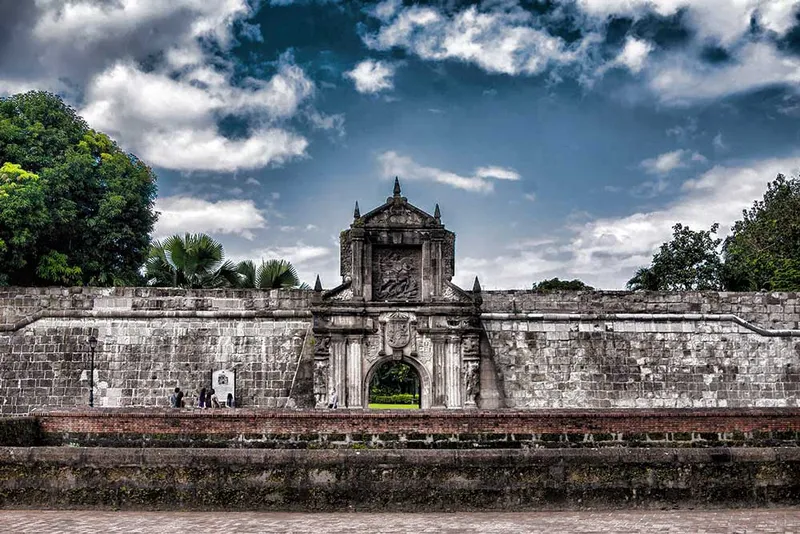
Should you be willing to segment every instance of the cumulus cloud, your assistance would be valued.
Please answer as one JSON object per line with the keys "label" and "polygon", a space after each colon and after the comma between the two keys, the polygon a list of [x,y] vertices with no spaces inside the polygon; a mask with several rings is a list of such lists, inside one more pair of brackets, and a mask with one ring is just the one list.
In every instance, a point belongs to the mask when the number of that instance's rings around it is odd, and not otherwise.
{"label": "cumulus cloud", "polygon": [[796,0],[612,0],[578,0],[578,5],[588,14],[604,18],[610,15],[623,15],[637,17],[650,12],[663,16],[673,16],[679,11],[684,11],[687,19],[696,33],[704,40],[709,39],[727,45],[741,38],[749,31],[752,20],[756,20],[767,29],[782,34],[793,25],[797,7]]}
{"label": "cumulus cloud", "polygon": [[643,69],[647,57],[654,48],[654,46],[646,41],[638,39],[632,37],[628,37],[623,48],[617,57],[615,62],[620,65],[627,67],[632,73],[638,73]]}
{"label": "cumulus cloud", "polygon": [[[114,2],[40,0],[10,14],[18,19],[9,22],[11,28],[27,28],[26,33],[16,30],[10,46],[0,50],[1,91],[10,92],[26,84],[61,92],[76,106],[92,127],[111,134],[121,145],[155,166],[179,170],[231,171],[277,165],[304,155],[309,142],[287,124],[291,119],[312,109],[309,103],[315,91],[314,84],[288,55],[279,60],[275,73],[265,79],[244,77],[234,73],[234,65],[210,49],[226,52],[234,41],[233,31],[237,27],[253,35],[257,28],[244,22],[253,14],[249,0],[118,0]],[[226,137],[217,125],[220,118],[231,118],[245,125],[243,133],[235,138]],[[341,128],[341,122],[318,113],[310,119],[313,127]]]}
{"label": "cumulus cloud", "polygon": [[664,60],[657,70],[653,71],[648,81],[649,88],[667,104],[681,104],[692,101],[714,99],[737,93],[780,84],[797,85],[800,81],[800,58],[782,54],[770,44],[761,42],[753,42],[743,46],[734,60],[722,65],[711,65],[700,62],[698,59],[675,54]]}
{"label": "cumulus cloud", "polygon": [[367,59],[356,65],[354,69],[345,73],[345,76],[349,78],[354,82],[356,90],[361,93],[376,93],[381,91],[393,89],[393,77],[395,73],[395,67],[386,62]]}
{"label": "cumulus cloud", "polygon": [[266,220],[262,211],[257,208],[252,200],[222,200],[214,202],[186,196],[159,197],[156,202],[156,209],[160,214],[154,230],[154,238],[159,239],[173,234],[192,233],[210,233],[239,235],[247,239],[253,239],[254,235],[252,231],[266,227]]}
{"label": "cumulus cloud", "polygon": [[495,166],[479,167],[472,176],[464,176],[451,172],[418,164],[409,157],[401,155],[393,151],[388,151],[378,156],[378,162],[381,168],[381,176],[386,177],[400,176],[405,179],[430,181],[447,185],[468,191],[486,193],[493,191],[494,187],[492,180],[519,180],[520,176],[517,172],[511,169]]}
{"label": "cumulus cloud", "polygon": [[376,33],[365,35],[364,41],[371,49],[386,50],[397,47],[405,49],[425,60],[444,60],[449,59],[472,63],[490,73],[535,75],[543,72],[548,66],[573,63],[582,57],[585,45],[593,40],[594,36],[585,39],[577,45],[569,46],[562,40],[535,26],[533,17],[529,12],[519,9],[506,9],[498,8],[488,11],[482,11],[472,6],[450,15],[432,7],[414,5],[403,8],[396,2],[383,2],[373,12],[383,23]]}
{"label": "cumulus cloud", "polygon": [[640,165],[648,174],[661,175],[666,175],[676,169],[688,167],[691,162],[705,162],[706,158],[697,152],[693,152],[689,150],[677,150],[665,153],[656,157],[643,160]]}

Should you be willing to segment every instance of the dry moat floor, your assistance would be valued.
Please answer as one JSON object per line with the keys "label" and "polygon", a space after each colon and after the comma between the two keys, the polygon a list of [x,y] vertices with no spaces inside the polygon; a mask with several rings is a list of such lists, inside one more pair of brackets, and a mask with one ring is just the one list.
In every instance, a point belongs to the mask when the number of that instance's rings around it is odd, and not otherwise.
{"label": "dry moat floor", "polygon": [[563,532],[592,533],[757,533],[800,533],[800,507],[779,509],[692,511],[537,512],[531,513],[434,513],[428,514],[370,513],[236,513],[214,512],[120,512],[76,511],[0,511],[0,532],[48,534],[53,533],[177,533],[200,532],[273,533],[393,533],[539,533],[553,534]]}

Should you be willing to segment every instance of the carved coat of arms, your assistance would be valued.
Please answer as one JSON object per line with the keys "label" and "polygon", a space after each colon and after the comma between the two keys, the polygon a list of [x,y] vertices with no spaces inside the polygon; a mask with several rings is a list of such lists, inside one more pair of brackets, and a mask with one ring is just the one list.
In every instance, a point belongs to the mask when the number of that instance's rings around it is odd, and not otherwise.
{"label": "carved coat of arms", "polygon": [[386,325],[386,337],[388,345],[393,348],[403,348],[410,342],[410,325],[409,318],[405,316],[391,316]]}

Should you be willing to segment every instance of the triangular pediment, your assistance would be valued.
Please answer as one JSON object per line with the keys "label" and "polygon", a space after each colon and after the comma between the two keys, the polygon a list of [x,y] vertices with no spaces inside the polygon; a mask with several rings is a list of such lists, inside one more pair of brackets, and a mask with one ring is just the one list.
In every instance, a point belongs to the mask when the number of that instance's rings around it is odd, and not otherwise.
{"label": "triangular pediment", "polygon": [[422,227],[441,226],[441,223],[431,215],[407,202],[402,196],[398,198],[391,198],[388,202],[364,215],[360,222],[366,227],[386,227],[403,226]]}

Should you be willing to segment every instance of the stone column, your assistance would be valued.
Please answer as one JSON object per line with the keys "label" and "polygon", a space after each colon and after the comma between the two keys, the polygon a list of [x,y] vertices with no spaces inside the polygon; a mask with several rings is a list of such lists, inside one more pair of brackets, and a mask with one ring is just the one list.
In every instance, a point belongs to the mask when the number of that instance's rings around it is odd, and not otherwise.
{"label": "stone column", "polygon": [[445,343],[446,406],[449,408],[458,408],[462,407],[461,379],[461,372],[460,337],[457,335],[448,335]]}
{"label": "stone column", "polygon": [[346,404],[347,408],[362,408],[362,336],[348,336],[346,349],[347,355]]}
{"label": "stone column", "polygon": [[334,337],[331,341],[331,352],[332,368],[331,372],[332,380],[328,393],[330,396],[330,389],[335,387],[338,395],[338,401],[340,406],[344,406],[346,402],[347,369],[346,368],[346,340],[340,337]]}
{"label": "stone column", "polygon": [[446,382],[447,378],[445,370],[446,369],[445,344],[443,336],[435,335],[432,338],[433,353],[431,407],[445,407],[447,402],[446,391]]}

